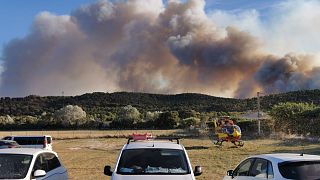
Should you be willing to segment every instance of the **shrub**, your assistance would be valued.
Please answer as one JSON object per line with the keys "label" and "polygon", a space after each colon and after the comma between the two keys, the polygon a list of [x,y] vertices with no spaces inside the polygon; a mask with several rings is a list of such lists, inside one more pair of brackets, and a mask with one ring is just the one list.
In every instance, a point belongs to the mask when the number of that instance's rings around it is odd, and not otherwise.
{"label": "shrub", "polygon": [[124,129],[133,128],[137,123],[141,122],[141,115],[139,111],[134,107],[130,105],[129,105],[122,107],[117,114],[116,118],[112,121],[111,126],[113,128],[119,128]]}
{"label": "shrub", "polygon": [[77,127],[82,125],[86,123],[86,112],[82,110],[82,108],[76,105],[67,105],[54,113],[54,119],[57,121],[64,127],[76,126]]}
{"label": "shrub", "polygon": [[277,105],[273,106],[272,110],[271,110],[270,114],[273,118],[275,121],[275,127],[276,131],[280,131],[291,134],[291,133],[298,134],[306,134],[310,132],[310,123],[314,121],[314,122],[318,122],[319,118],[313,115],[319,113],[316,109],[317,109],[313,104],[303,103],[292,103],[288,102],[286,103],[281,103]]}
{"label": "shrub", "polygon": [[170,129],[175,128],[177,124],[179,121],[179,115],[177,111],[168,111],[170,112],[165,112],[160,114],[158,118],[155,121],[155,127],[161,129]]}
{"label": "shrub", "polygon": [[190,127],[192,124],[192,126],[196,126],[196,125],[200,124],[200,119],[195,117],[191,117],[181,120],[181,127],[186,128]]}

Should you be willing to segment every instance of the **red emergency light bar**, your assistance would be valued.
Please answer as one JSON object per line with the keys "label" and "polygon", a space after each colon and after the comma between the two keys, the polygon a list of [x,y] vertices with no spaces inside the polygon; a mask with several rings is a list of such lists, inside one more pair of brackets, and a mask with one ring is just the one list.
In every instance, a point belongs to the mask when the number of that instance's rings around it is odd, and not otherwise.
{"label": "red emergency light bar", "polygon": [[132,138],[134,141],[141,140],[146,140],[154,138],[153,137],[151,133],[139,134],[132,133],[134,134],[132,134]]}

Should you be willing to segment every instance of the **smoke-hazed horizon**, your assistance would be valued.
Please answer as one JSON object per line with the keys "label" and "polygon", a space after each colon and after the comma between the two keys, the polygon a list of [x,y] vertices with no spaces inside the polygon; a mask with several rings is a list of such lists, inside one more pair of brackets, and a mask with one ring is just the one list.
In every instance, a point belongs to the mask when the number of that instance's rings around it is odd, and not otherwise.
{"label": "smoke-hazed horizon", "polygon": [[194,92],[219,96],[238,97],[242,98],[254,96],[258,90],[267,93],[274,93],[305,89],[313,89],[320,88],[320,66],[317,66],[317,55],[313,53],[288,52],[282,56],[265,47],[263,41],[254,33],[242,29],[239,25],[222,27],[214,19],[218,16],[216,12],[209,15],[204,11],[206,1],[198,0],[190,0],[184,3],[177,1],[169,1],[165,4],[160,0],[146,1],[138,0],[115,2],[101,1],[78,8],[69,15],[58,16],[47,12],[43,12],[36,16],[29,33],[24,38],[12,40],[4,49],[2,58],[4,69],[1,78],[0,96],[24,96],[32,94],[41,95],[58,95],[63,91],[70,95],[75,95],[97,91],[131,91],[157,93],[173,93]]}

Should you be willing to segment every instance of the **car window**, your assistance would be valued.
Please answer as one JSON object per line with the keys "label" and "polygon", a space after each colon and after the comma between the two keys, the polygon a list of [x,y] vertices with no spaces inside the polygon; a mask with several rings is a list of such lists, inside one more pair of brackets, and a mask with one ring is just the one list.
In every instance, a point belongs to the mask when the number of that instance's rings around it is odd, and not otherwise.
{"label": "car window", "polygon": [[3,140],[9,140],[13,139],[9,136],[5,137],[4,136]]}
{"label": "car window", "polygon": [[48,172],[48,168],[46,160],[45,162],[44,154],[40,154],[40,156],[39,154],[36,160],[33,168],[33,172],[37,170],[45,170],[43,171]]}
{"label": "car window", "polygon": [[235,170],[233,175],[236,176],[248,176],[249,174],[250,167],[251,167],[254,161],[254,160],[255,159],[251,158],[249,159],[248,159],[241,163]]}
{"label": "car window", "polygon": [[18,146],[18,144],[17,143],[13,141],[8,141],[10,142],[6,141],[0,141],[0,146],[3,146],[1,145],[6,146],[4,145],[10,146],[11,145]]}
{"label": "car window", "polygon": [[43,145],[44,143],[44,137],[14,137],[14,140],[20,145]]}
{"label": "car window", "polygon": [[257,157],[250,171],[249,176],[257,177],[265,179],[267,179],[268,163],[268,161],[264,159],[258,158]]}
{"label": "car window", "polygon": [[34,166],[33,171],[38,170],[43,170],[47,172],[48,172],[61,166],[61,164],[59,160],[56,156],[55,154],[49,153],[42,153],[44,154],[40,154],[37,158]]}
{"label": "car window", "polygon": [[32,158],[32,155],[12,154],[0,154],[0,179],[24,179],[29,169]]}
{"label": "car window", "polygon": [[52,141],[51,137],[46,137],[46,140],[47,144],[51,144],[51,139]]}
{"label": "car window", "polygon": [[281,174],[284,178],[291,179],[305,180],[309,180],[320,179],[320,161],[302,161],[298,162],[286,162],[280,163],[278,164],[279,170]]}
{"label": "car window", "polygon": [[121,156],[117,170],[118,174],[173,174],[190,174],[190,170],[189,170],[187,161],[186,156],[183,150],[171,149],[153,149],[128,149],[123,151]]}
{"label": "car window", "polygon": [[56,156],[56,155],[50,153],[46,153],[45,156],[45,158],[48,164],[48,171],[50,171],[57,168],[61,166],[61,164],[59,160]]}

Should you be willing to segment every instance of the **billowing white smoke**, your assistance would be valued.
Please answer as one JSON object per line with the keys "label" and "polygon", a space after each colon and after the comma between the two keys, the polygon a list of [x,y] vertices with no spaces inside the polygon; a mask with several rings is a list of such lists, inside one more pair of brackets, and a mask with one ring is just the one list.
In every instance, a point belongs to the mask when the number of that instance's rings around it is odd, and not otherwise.
{"label": "billowing white smoke", "polygon": [[31,32],[23,39],[12,40],[4,49],[3,57],[5,70],[2,75],[1,96],[22,96],[30,94],[49,95],[58,95],[63,91],[70,95],[96,91],[137,91],[159,93],[169,93],[196,92],[224,96],[248,97],[254,94],[257,90],[263,90],[267,92],[278,92],[301,89],[319,88],[320,69],[316,67],[304,65],[316,58],[309,55],[295,55],[291,54],[280,57],[263,52],[260,40],[237,27],[230,27],[222,28],[213,21],[212,15],[208,16],[204,10],[205,4],[204,0],[190,0],[184,3],[177,1],[168,1],[166,5],[160,0],[147,1],[143,0],[131,0],[126,2],[113,3],[106,1],[101,1],[81,7],[68,16],[58,16],[45,12],[40,13],[35,19]]}

